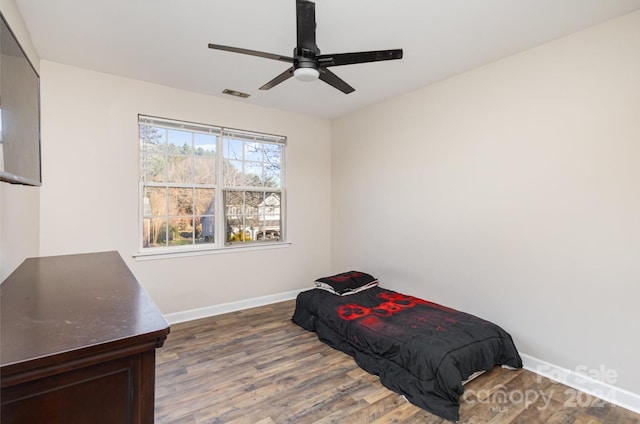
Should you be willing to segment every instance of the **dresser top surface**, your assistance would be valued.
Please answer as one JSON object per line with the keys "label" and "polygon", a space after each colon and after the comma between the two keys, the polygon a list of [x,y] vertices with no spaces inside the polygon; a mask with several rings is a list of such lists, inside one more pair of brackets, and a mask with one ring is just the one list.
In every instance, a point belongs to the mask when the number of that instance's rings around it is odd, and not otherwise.
{"label": "dresser top surface", "polygon": [[164,340],[169,331],[168,324],[153,302],[142,288],[117,252],[102,252],[85,254],[32,258],[25,260],[0,286],[0,363],[2,367],[130,339],[157,338]]}

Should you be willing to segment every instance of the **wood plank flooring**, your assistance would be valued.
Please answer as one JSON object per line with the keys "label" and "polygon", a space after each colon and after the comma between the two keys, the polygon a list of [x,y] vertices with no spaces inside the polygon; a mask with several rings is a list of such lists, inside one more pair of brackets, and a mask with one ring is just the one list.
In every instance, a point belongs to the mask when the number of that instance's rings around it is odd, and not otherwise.
{"label": "wood plank flooring", "polygon": [[[290,321],[294,306],[294,300],[174,325],[164,347],[157,350],[156,387],[156,423],[239,424],[312,424],[346,423],[353,424],[414,423],[450,423],[409,403],[401,396],[383,387],[377,378],[360,369],[351,357],[333,349],[318,340],[315,333],[306,331]],[[495,368],[467,384],[461,401],[460,422],[466,424],[499,423],[595,424],[608,423],[640,424],[640,415],[591,397],[525,370],[511,371]]]}

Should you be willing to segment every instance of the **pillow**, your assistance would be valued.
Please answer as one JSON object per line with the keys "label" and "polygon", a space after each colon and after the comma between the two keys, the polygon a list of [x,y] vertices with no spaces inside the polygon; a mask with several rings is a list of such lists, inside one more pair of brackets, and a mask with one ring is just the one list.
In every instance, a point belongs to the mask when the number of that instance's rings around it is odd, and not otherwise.
{"label": "pillow", "polygon": [[378,285],[378,280],[369,274],[357,271],[350,271],[331,276],[319,278],[315,281],[316,288],[326,290],[338,295],[343,296],[356,293],[376,286]]}

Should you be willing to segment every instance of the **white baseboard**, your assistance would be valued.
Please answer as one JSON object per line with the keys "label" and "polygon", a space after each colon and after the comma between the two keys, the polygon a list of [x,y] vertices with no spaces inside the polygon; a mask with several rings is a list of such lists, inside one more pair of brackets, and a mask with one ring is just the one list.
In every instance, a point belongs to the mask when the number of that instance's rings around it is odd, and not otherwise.
{"label": "white baseboard", "polygon": [[233,302],[215,305],[189,310],[164,315],[169,324],[174,324],[213,316],[270,304],[293,299],[302,291],[306,289],[292,291],[259,297],[252,298]]}
{"label": "white baseboard", "polygon": [[[607,381],[607,370],[593,370],[584,374],[564,368],[525,354],[521,354],[524,368],[537,374],[548,378],[585,393],[593,397],[593,401],[598,398],[632,411],[640,414],[640,395],[615,386]],[[583,403],[589,403],[589,399],[582,397],[575,398],[578,404]],[[593,373],[599,375],[598,379],[592,377]],[[615,380],[615,378],[610,378],[609,380]]]}

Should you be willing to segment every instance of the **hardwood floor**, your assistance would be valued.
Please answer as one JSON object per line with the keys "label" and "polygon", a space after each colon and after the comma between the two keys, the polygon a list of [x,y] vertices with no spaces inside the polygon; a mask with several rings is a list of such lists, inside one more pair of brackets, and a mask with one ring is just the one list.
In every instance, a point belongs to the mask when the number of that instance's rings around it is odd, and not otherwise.
{"label": "hardwood floor", "polygon": [[[360,369],[350,356],[331,348],[318,340],[315,334],[299,327],[290,321],[294,306],[294,300],[174,325],[164,347],[157,350],[156,385],[156,423],[262,424],[395,423],[450,423],[409,403],[401,396],[383,387],[376,377]],[[607,423],[640,424],[640,415],[591,397],[525,370],[511,371],[495,368],[467,384],[461,403],[460,424],[501,423],[594,424]]]}

